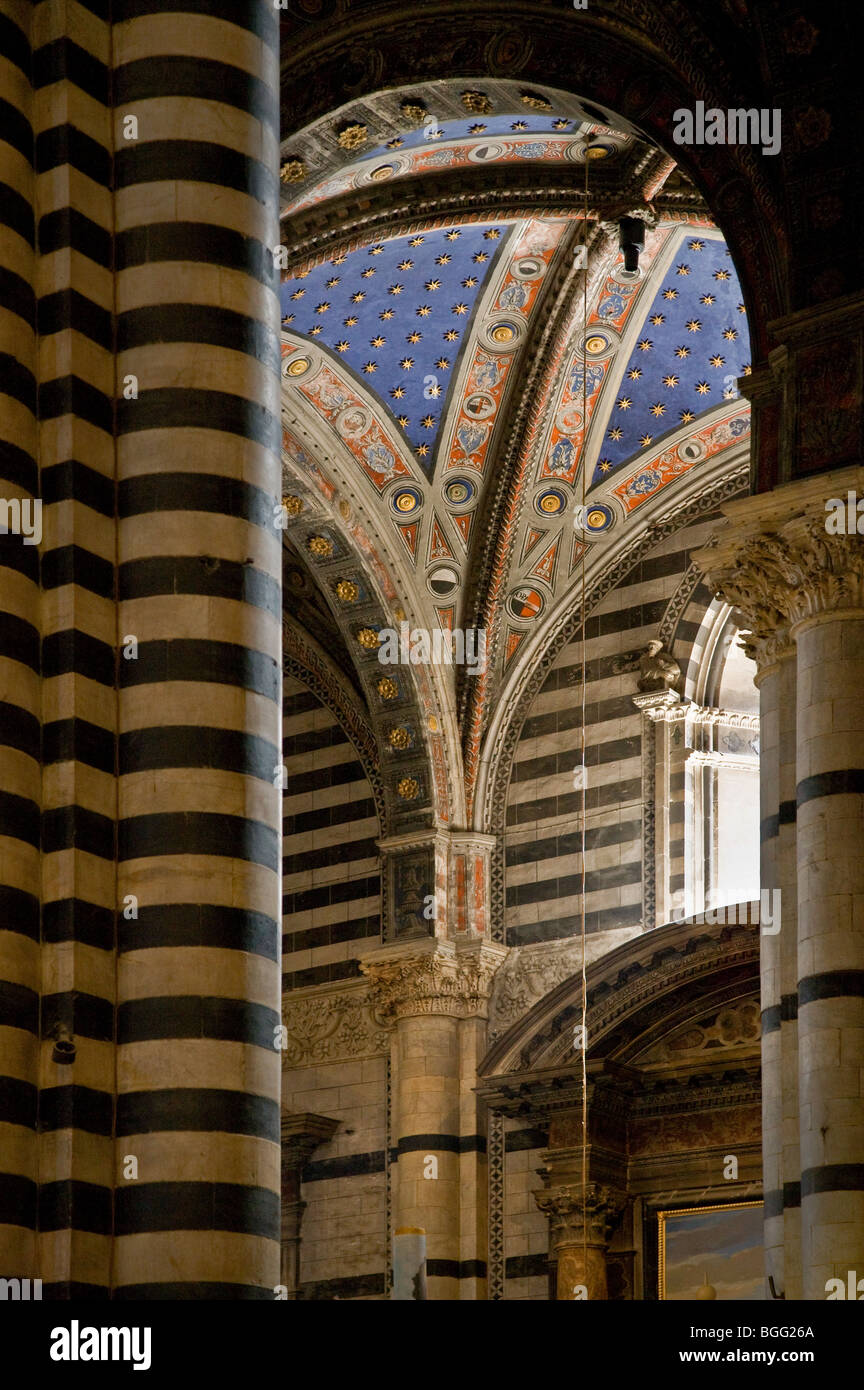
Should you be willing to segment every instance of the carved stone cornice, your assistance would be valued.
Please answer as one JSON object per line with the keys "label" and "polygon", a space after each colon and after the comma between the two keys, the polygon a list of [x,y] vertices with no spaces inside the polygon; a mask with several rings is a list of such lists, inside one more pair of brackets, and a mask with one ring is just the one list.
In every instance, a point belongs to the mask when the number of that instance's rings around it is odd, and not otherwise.
{"label": "carved stone cornice", "polygon": [[605,1246],[612,1231],[622,1216],[628,1200],[626,1194],[617,1189],[589,1181],[584,1191],[580,1185],[557,1186],[534,1191],[532,1195],[539,1210],[549,1218],[551,1241],[558,1248],[565,1245],[581,1243],[584,1239],[587,1244]]}
{"label": "carved stone cornice", "polygon": [[293,1170],[302,1169],[318,1146],[329,1141],[339,1126],[340,1120],[312,1113],[296,1113],[281,1116],[281,1156],[283,1173]]}
{"label": "carved stone cornice", "polygon": [[378,1019],[386,1026],[393,1025],[400,1019],[424,1015],[448,1016],[457,1018],[486,1017],[493,976],[507,953],[505,947],[477,941],[457,945],[449,941],[430,939],[378,950],[360,961],[360,968],[368,981],[370,1003]]}
{"label": "carved stone cornice", "polygon": [[653,721],[671,721],[682,717],[693,708],[688,702],[684,702],[674,690],[666,689],[661,691],[641,692],[632,696],[633,704]]}

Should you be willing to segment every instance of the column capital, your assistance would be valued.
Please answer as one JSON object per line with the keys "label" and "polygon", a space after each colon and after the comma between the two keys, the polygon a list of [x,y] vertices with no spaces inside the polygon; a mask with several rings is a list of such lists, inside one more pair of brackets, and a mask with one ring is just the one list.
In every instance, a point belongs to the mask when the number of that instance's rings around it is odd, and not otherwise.
{"label": "column capital", "polygon": [[761,496],[736,499],[722,508],[730,523],[706,546],[692,555],[716,593],[740,612],[751,629],[744,649],[764,668],[786,656],[796,627],[807,619],[845,610],[864,610],[864,546],[858,534],[831,534],[826,530],[827,499],[852,491],[864,497],[864,469],[856,467],[785,485]]}
{"label": "column capital", "polygon": [[378,949],[360,961],[360,967],[370,984],[370,1005],[384,1024],[392,1024],[403,1018],[421,1015],[439,1015],[460,1018],[486,1018],[493,976],[508,953],[504,946],[477,940],[457,944],[441,939],[429,939]]}
{"label": "column capital", "polygon": [[552,1241],[557,1248],[582,1243],[606,1246],[611,1232],[617,1224],[626,1208],[628,1196],[619,1189],[595,1182],[589,1182],[583,1192],[581,1185],[565,1185],[537,1190],[533,1194],[538,1209],[549,1218]]}

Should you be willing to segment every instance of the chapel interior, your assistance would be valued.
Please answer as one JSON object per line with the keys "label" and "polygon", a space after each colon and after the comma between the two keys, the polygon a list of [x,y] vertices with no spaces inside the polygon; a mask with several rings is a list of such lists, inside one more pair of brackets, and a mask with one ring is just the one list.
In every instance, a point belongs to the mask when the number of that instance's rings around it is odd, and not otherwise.
{"label": "chapel interior", "polygon": [[[392,0],[0,0],[0,504],[0,990],[0,1276],[36,1280],[53,1300],[817,1300],[864,1263],[864,568],[855,497],[863,496],[859,105],[842,7],[763,0],[588,0],[425,0],[410,7]],[[676,143],[676,111],[780,113],[781,141]],[[826,527],[828,500],[840,498],[850,524]]]}

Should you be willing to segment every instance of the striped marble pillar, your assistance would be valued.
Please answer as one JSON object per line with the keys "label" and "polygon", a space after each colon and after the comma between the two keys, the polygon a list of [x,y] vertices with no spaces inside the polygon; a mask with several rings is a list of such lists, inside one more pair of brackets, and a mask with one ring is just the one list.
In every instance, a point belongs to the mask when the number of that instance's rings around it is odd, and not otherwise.
{"label": "striped marble pillar", "polygon": [[[801,1168],[801,1245],[804,1298],[825,1299],[829,1279],[847,1281],[851,1270],[860,1279],[864,1266],[864,1101],[861,1084],[864,1055],[864,757],[864,543],[855,536],[836,548],[839,566],[845,557],[856,566],[840,586],[824,582],[813,606],[822,609],[794,628],[798,655],[797,776],[799,1109]],[[837,594],[843,594],[844,607],[833,608]],[[844,606],[857,599],[855,610]]]}
{"label": "striped marble pillar", "polygon": [[[744,612],[757,645],[785,626],[797,649],[793,679],[790,660],[781,661],[776,694],[777,834],[774,861],[780,887],[792,889],[793,871],[797,890],[797,922],[791,915],[792,891],[783,892],[779,966],[779,1053],[769,1052],[770,1065],[782,1067],[784,1089],[781,1102],[784,1268],[786,1298],[825,1299],[831,1278],[847,1285],[849,1273],[864,1271],[864,1100],[860,1086],[864,1046],[864,723],[864,545],[859,535],[828,532],[826,501],[864,491],[864,469],[851,468],[779,487],[774,492],[725,504],[724,511],[733,524],[695,557],[724,597]],[[767,1189],[777,1168],[774,1109],[764,1139]],[[792,712],[796,720],[793,780]],[[797,929],[794,961],[789,927]],[[763,755],[762,777],[772,775]],[[797,1013],[797,1060],[793,1054]],[[800,1226],[795,1212],[800,1190]]]}
{"label": "striped marble pillar", "polygon": [[12,528],[38,497],[37,372],[35,253],[34,96],[31,85],[30,5],[23,0],[0,0],[0,1223],[0,1272],[7,1277],[36,1277],[38,1033],[40,977],[39,933],[40,723],[38,549]]}
{"label": "striped marble pillar", "polygon": [[105,18],[52,0],[34,6],[32,28],[37,172],[40,484],[44,507],[41,584],[43,762],[42,887],[42,1050],[40,1084],[40,1272],[45,1290],[56,1296],[105,1297],[111,1282],[115,1001],[116,801],[115,417],[111,67],[111,25]]}
{"label": "striped marble pillar", "polygon": [[[271,249],[278,240],[278,10],[255,3],[169,4],[154,0],[119,8],[113,34],[115,121],[119,681],[119,903],[127,906],[119,930],[115,1297],[273,1298],[280,1265],[280,1058],[273,1041],[280,1019],[278,923],[280,910],[281,532],[274,527],[274,505],[280,494],[278,303]],[[123,1177],[128,1155],[138,1161],[135,1180]]]}
{"label": "striped marble pillar", "polygon": [[421,1230],[426,1234],[427,1297],[431,1300],[483,1299],[486,1295],[485,1138],[480,1131],[478,1100],[473,1089],[477,1063],[484,1050],[488,998],[493,976],[507,952],[504,947],[476,940],[460,944],[429,938],[379,948],[362,959],[361,968],[370,982],[370,999],[377,1014],[392,1026],[393,1140],[398,1154],[394,1185],[394,1228]]}
{"label": "striped marble pillar", "polygon": [[[784,1285],[783,1137],[781,1030],[781,935],[783,926],[781,914],[781,933],[763,932],[760,944],[763,1185],[764,1209],[763,1237],[766,1280],[772,1281],[776,1293],[782,1293]],[[779,887],[777,858],[779,817],[780,689],[780,663],[770,657],[760,662],[756,681],[760,698],[760,890],[775,890]]]}
{"label": "striped marble pillar", "polygon": [[[776,882],[781,894],[780,967],[780,1064],[781,1074],[783,1213],[783,1293],[788,1301],[802,1298],[800,1230],[800,1188],[801,1166],[799,1129],[797,988],[798,984],[796,772],[797,733],[796,726],[796,651],[792,642],[780,650],[778,680],[778,829],[775,854]],[[782,1291],[775,1278],[776,1292]]]}

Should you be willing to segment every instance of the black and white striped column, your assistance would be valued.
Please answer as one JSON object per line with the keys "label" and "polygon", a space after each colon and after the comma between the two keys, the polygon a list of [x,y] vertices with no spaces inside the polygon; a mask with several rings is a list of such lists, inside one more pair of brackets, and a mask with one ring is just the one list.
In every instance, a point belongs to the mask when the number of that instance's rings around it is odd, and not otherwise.
{"label": "black and white striped column", "polygon": [[40,483],[44,507],[41,583],[43,757],[42,890],[42,1057],[40,1103],[39,1269],[45,1294],[105,1298],[111,1282],[115,991],[116,822],[115,551],[114,337],[113,333],[111,31],[108,19],[46,0],[34,7],[33,29],[37,175]]}
{"label": "black and white striped column", "polygon": [[796,648],[792,644],[782,649],[779,658],[778,691],[778,792],[778,821],[775,860],[776,882],[781,894],[780,913],[781,928],[778,937],[780,952],[780,1066],[782,1123],[783,1267],[783,1292],[787,1301],[802,1298],[801,1246],[800,1235],[801,1166],[799,1129],[797,987],[798,938],[796,780],[797,746],[796,713]]}
{"label": "black and white striped column", "polygon": [[760,749],[761,847],[760,886],[771,893],[771,920],[763,924],[760,946],[762,994],[762,1118],[765,1272],[772,1278],[775,1297],[800,1298],[800,1170],[798,1124],[797,993],[797,869],[795,853],[796,684],[795,647],[784,633],[771,636],[768,656],[764,644],[756,643],[757,659],[762,656],[757,682],[760,692]]}
{"label": "black and white striped column", "polygon": [[278,303],[271,252],[278,239],[278,10],[255,3],[137,2],[115,6],[114,57],[118,386],[119,628],[121,682],[119,828],[120,902],[132,895],[137,916],[119,923],[117,1161],[134,1156],[138,1178],[117,1183],[115,1297],[271,1298],[280,1277],[280,1055],[273,1042],[280,1019],[278,928],[280,905],[281,537],[272,520],[280,491]]}
{"label": "black and white striped column", "polygon": [[[801,1164],[801,1236],[804,1298],[825,1299],[828,1280],[864,1275],[864,1103],[861,1078],[864,1061],[864,755],[864,611],[820,611],[794,628],[797,647],[797,691],[798,1037]],[[862,545],[856,536],[847,542],[850,549]]]}
{"label": "black and white striped column", "polygon": [[[777,1294],[784,1290],[783,1143],[781,1029],[781,933],[762,932],[760,947],[763,1188],[763,1235],[766,1279],[772,1280]],[[760,662],[756,680],[760,701],[760,889],[772,891],[779,886],[778,863],[780,724],[780,664],[770,659]],[[757,657],[762,655],[757,645]]]}
{"label": "black and white striped column", "polygon": [[40,724],[38,550],[13,528],[16,509],[38,497],[37,372],[35,261],[33,92],[31,86],[30,6],[22,0],[0,0],[0,1131],[0,1270],[5,1277],[33,1277],[36,1273],[38,1033],[40,976],[39,940]]}

